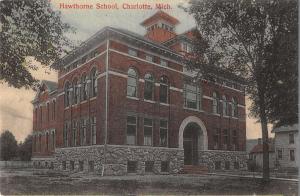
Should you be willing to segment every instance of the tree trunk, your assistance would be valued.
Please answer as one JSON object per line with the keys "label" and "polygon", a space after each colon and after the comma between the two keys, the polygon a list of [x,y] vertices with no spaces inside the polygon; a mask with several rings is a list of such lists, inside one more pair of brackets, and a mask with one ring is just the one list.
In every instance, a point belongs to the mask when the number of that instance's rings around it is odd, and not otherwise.
{"label": "tree trunk", "polygon": [[267,123],[268,123],[265,109],[265,105],[264,92],[263,88],[259,88],[258,90],[259,98],[260,116],[261,126],[262,133],[263,151],[263,180],[264,182],[268,182],[270,178],[269,165],[269,145],[268,132],[268,128]]}

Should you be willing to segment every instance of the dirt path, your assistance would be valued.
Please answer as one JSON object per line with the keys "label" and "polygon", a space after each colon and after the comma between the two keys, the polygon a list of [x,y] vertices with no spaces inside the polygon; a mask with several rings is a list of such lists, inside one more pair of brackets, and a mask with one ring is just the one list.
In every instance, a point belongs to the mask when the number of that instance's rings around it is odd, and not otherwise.
{"label": "dirt path", "polygon": [[15,170],[1,170],[0,184],[1,186],[1,194],[81,194],[107,194],[120,195],[129,194],[140,195],[145,194],[172,195],[176,194],[183,195],[216,194],[232,194],[237,195],[245,194],[249,195],[256,194],[272,194],[297,195],[297,191],[298,187],[297,183],[282,181],[272,181],[267,185],[262,186],[260,182],[256,179],[248,179],[236,177],[217,176],[167,175],[124,176],[118,177],[103,177],[96,175],[86,175],[80,174],[64,175],[51,172],[51,173],[43,171],[39,172],[34,172],[31,170]]}

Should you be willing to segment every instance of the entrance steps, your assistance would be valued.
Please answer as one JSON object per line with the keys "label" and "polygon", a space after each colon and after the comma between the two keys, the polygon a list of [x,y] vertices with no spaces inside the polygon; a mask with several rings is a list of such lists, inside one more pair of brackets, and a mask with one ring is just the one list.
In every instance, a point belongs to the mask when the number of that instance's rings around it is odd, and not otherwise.
{"label": "entrance steps", "polygon": [[179,172],[182,174],[207,174],[208,172],[208,167],[203,165],[184,165],[181,171]]}

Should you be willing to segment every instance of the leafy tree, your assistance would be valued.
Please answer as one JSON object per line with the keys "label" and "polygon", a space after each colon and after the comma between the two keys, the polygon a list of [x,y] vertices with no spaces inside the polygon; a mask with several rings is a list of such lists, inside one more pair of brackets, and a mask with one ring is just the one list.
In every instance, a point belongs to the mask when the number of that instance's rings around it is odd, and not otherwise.
{"label": "leafy tree", "polygon": [[32,136],[30,135],[28,135],[25,140],[24,143],[20,143],[18,147],[18,155],[22,161],[29,161],[31,160],[32,150]]}
{"label": "leafy tree", "polygon": [[20,0],[16,1],[8,0],[2,0],[0,3],[0,18],[1,22],[0,41],[1,45],[0,52],[0,81],[4,81],[15,88],[19,88],[23,87],[28,88],[33,87],[37,84],[37,80],[31,75],[30,70],[37,70],[38,66],[26,61],[27,57],[31,56],[44,65],[49,65],[61,56],[71,44],[70,40],[64,34],[73,30],[67,23],[62,22],[60,14],[52,9],[49,0]]}
{"label": "leafy tree", "polygon": [[0,144],[1,150],[0,148],[1,155],[0,153],[1,160],[8,161],[6,160],[10,160],[15,157],[16,157],[17,153],[17,148],[18,148],[16,139],[15,138],[13,134],[8,130],[7,130],[3,132],[0,137]]}
{"label": "leafy tree", "polygon": [[[195,55],[193,60],[188,62],[192,68],[196,68],[199,72],[198,76],[210,78],[220,75],[227,75],[232,73],[243,78],[247,85],[246,91],[252,102],[251,111],[251,115],[258,118],[260,122],[262,130],[263,148],[263,177],[265,181],[269,180],[268,130],[268,123],[281,122],[290,121],[283,118],[287,113],[290,119],[294,119],[295,111],[287,112],[291,107],[296,108],[297,102],[295,98],[295,89],[287,90],[291,87],[297,86],[296,64],[297,38],[293,33],[297,32],[297,22],[298,6],[296,0],[231,0],[224,1],[216,0],[200,0],[202,1],[190,0],[190,6],[186,10],[193,15],[197,23],[197,28],[199,32],[194,34],[196,38],[194,51]],[[284,96],[288,96],[289,92],[293,97],[285,100],[290,102],[280,106],[284,100]],[[290,108],[283,109],[286,106]]]}

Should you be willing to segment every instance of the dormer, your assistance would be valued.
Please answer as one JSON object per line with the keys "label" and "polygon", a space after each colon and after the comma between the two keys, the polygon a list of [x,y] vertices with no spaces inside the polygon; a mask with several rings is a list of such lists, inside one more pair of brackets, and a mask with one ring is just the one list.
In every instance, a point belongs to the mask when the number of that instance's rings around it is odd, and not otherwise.
{"label": "dormer", "polygon": [[145,27],[147,32],[146,33],[145,37],[154,41],[159,42],[164,42],[176,36],[175,29],[176,25],[180,22],[177,19],[162,11],[159,11],[147,19],[142,22],[141,25]]}

